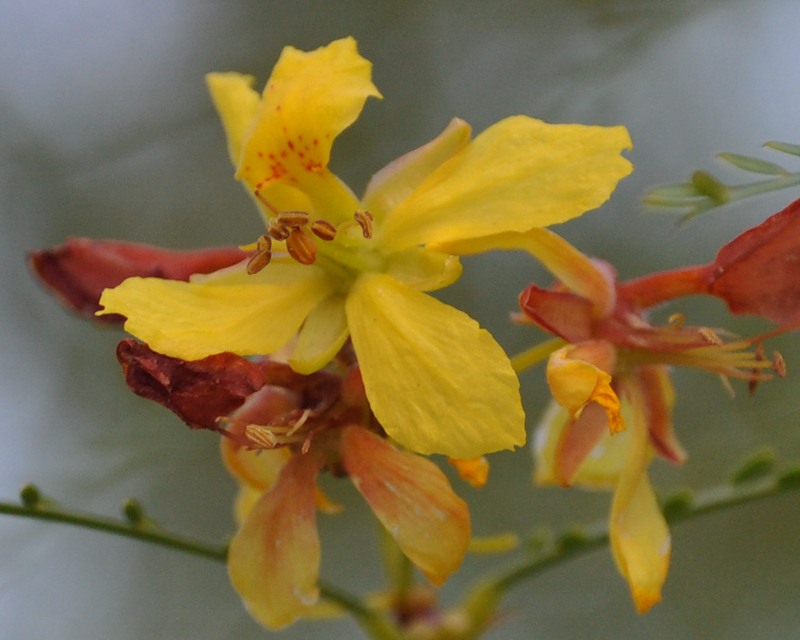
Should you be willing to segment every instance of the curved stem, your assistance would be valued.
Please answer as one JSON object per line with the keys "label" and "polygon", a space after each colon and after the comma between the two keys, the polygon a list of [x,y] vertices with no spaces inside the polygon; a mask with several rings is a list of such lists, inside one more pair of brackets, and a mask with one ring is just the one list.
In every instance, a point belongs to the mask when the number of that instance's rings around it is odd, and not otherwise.
{"label": "curved stem", "polygon": [[[22,504],[0,501],[0,514],[61,523],[134,539],[222,562],[227,561],[227,546],[202,541],[165,530],[153,521],[143,516],[139,505],[129,500],[124,509],[127,519],[116,519],[64,508],[48,498],[40,496],[37,489],[29,485],[22,492]],[[319,587],[321,597],[335,604],[352,615],[374,638],[392,640],[396,637],[392,625],[379,613],[367,607],[356,597],[320,580]]]}
{"label": "curved stem", "polygon": [[0,501],[0,513],[4,514],[63,523],[139,540],[224,562],[227,557],[227,545],[219,545],[201,541],[164,530],[148,521],[137,524],[126,521],[65,509],[48,500],[40,500],[33,507]]}
{"label": "curved stem", "polygon": [[[670,502],[665,505],[665,515],[669,523],[674,523],[726,509],[795,489],[800,489],[800,474],[795,470],[780,477],[772,477],[741,485],[722,485],[702,491],[693,496],[680,496],[681,502],[677,510]],[[499,574],[494,578],[480,586],[481,591],[498,595],[519,583],[537,575],[556,565],[585,555],[608,543],[608,530],[606,524],[597,524],[584,530],[568,532],[556,538],[554,543],[547,545],[527,562]]]}

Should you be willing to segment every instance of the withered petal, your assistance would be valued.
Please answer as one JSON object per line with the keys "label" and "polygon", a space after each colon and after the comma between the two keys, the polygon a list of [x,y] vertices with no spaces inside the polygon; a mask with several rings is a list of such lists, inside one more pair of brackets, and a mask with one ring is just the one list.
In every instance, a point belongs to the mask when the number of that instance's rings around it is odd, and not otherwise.
{"label": "withered petal", "polygon": [[69,308],[81,315],[99,321],[118,324],[123,321],[122,316],[114,315],[95,317],[95,312],[100,309],[99,300],[104,289],[115,287],[129,277],[140,276],[187,281],[191,275],[198,273],[207,274],[240,262],[249,255],[237,247],[226,247],[181,251],[158,248],[150,245],[109,240],[96,240],[72,237],[57,247],[30,252],[28,256],[29,265],[39,280]]}
{"label": "withered petal", "polygon": [[118,344],[117,353],[127,384],[137,395],[155,401],[171,410],[193,428],[218,429],[216,418],[228,415],[240,406],[246,398],[265,385],[264,365],[230,353],[222,353],[195,361],[186,361],[162,355],[153,351],[146,345],[127,338]]}

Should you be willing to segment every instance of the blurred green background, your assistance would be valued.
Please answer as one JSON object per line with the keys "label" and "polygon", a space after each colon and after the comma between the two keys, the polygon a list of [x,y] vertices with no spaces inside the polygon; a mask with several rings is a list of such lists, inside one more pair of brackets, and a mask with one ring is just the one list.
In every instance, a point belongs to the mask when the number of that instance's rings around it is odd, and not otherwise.
{"label": "blurred green background", "polygon": [[[798,192],[767,196],[714,212],[678,228],[675,216],[645,212],[639,202],[647,186],[684,179],[695,167],[719,169],[712,158],[719,150],[758,155],[766,139],[800,142],[799,4],[792,0],[552,0],[508,2],[378,2],[111,0],[0,2],[0,194],[2,313],[0,344],[3,444],[0,448],[0,496],[12,500],[21,484],[31,480],[65,504],[112,515],[131,494],[168,527],[219,541],[232,530],[230,507],[235,488],[218,461],[216,435],[191,432],[169,413],[128,393],[113,354],[119,332],[94,328],[64,312],[27,274],[23,257],[29,249],[60,243],[68,235],[121,238],[184,248],[251,241],[262,231],[248,197],[232,177],[223,135],[204,88],[203,74],[214,69],[254,73],[263,84],[283,45],[311,49],[348,34],[356,36],[385,100],[370,102],[360,120],[335,145],[332,168],[358,191],[386,162],[432,138],[456,114],[480,130],[509,114],[524,113],[551,121],[627,125],[633,135],[635,171],[603,209],[558,229],[585,251],[613,261],[623,277],[710,259],[721,244],[786,205]],[[491,638],[800,638],[800,500],[790,495],[677,526],[665,600],[646,616],[637,616],[607,550],[562,566],[514,591]],[[246,639],[267,635],[246,616],[220,564],[87,531],[2,517],[0,521],[0,638]],[[790,336],[773,341],[788,359],[790,378],[763,386],[752,399],[740,384],[733,400],[712,375],[679,372],[676,424],[691,460],[680,470],[657,462],[652,469],[658,487],[714,485],[751,449],[774,442],[785,461],[800,458],[797,409],[797,338]],[[606,515],[611,496],[530,487],[531,459],[525,450],[494,457],[492,482],[480,493],[458,483],[457,490],[474,504],[474,529],[480,534],[596,520]],[[468,309],[514,354],[542,337],[507,322],[519,291],[532,280],[547,285],[549,278],[523,255],[491,255],[465,260],[465,278],[441,296]],[[349,508],[338,517],[321,516],[325,578],[360,591],[378,588],[382,579],[371,542],[375,524],[347,482],[328,486]],[[728,320],[721,303],[689,300],[664,312],[682,311],[690,321],[754,334],[767,326],[753,319]],[[347,620],[330,624],[300,623],[281,638],[357,638],[355,625]],[[526,406],[534,423],[547,397],[541,368],[523,375]],[[471,559],[443,593],[454,598],[465,582],[498,563],[496,559]],[[721,169],[720,174],[732,180],[749,178]]]}

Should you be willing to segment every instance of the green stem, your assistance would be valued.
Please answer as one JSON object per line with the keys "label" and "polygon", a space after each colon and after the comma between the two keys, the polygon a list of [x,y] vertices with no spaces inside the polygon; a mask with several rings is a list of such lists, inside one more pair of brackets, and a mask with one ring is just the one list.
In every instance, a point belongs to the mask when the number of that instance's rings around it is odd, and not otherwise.
{"label": "green stem", "polygon": [[[144,516],[136,501],[127,501],[123,509],[127,519],[116,519],[63,508],[55,502],[40,495],[36,487],[28,484],[21,492],[22,504],[0,501],[0,514],[16,516],[71,525],[138,540],[200,556],[220,562],[227,562],[227,546],[209,543],[168,531]],[[320,596],[349,613],[376,639],[395,640],[394,628],[380,613],[368,608],[357,598],[332,585],[319,581]]]}
{"label": "green stem", "polygon": [[0,502],[0,513],[72,525],[139,540],[224,562],[227,556],[227,546],[208,543],[167,531],[147,521],[137,524],[126,521],[65,509],[47,499],[41,499],[31,506]]}
{"label": "green stem", "polygon": [[[800,472],[793,470],[779,477],[771,477],[740,485],[723,485],[707,489],[694,495],[679,495],[680,503],[669,501],[664,505],[665,515],[670,524],[723,510],[756,500],[773,496],[795,489],[800,489]],[[499,574],[479,587],[480,592],[491,593],[495,599],[503,592],[521,582],[537,575],[556,565],[585,555],[607,544],[609,535],[606,524],[597,524],[582,531],[571,531],[558,536],[553,543],[547,545],[527,562]]]}

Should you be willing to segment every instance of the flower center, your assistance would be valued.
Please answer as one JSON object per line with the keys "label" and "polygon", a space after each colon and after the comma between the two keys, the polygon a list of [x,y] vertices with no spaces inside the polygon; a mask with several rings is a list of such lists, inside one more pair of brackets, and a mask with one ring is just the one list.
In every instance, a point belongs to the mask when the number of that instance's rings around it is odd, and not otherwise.
{"label": "flower center", "polygon": [[[368,210],[355,210],[352,221],[346,221],[337,226],[322,218],[312,220],[310,214],[304,211],[279,211],[261,196],[257,189],[254,194],[274,215],[269,221],[266,232],[258,238],[254,246],[255,251],[248,262],[246,269],[250,275],[260,272],[270,263],[273,255],[273,241],[283,241],[290,258],[303,265],[315,264],[319,255],[323,255],[343,267],[359,271],[376,270],[380,261],[372,251],[364,251],[363,242],[372,238],[374,226],[374,218]],[[314,236],[325,243],[320,245],[314,240]]]}

